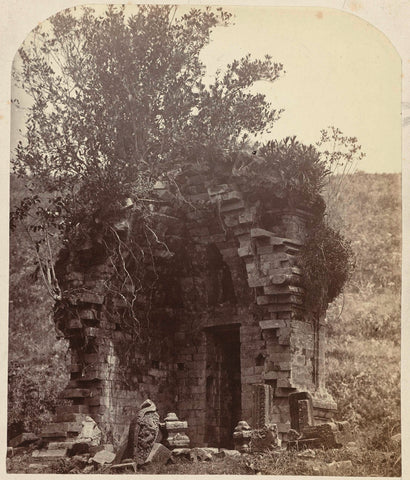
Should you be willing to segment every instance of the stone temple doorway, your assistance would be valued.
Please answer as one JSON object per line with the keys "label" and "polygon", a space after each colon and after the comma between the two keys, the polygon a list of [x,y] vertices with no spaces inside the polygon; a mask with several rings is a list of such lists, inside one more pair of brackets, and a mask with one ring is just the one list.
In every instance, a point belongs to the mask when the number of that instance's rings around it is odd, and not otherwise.
{"label": "stone temple doorway", "polygon": [[232,435],[235,427],[241,416],[241,383],[240,360],[240,341],[239,324],[206,328],[207,357],[206,362],[206,421],[205,442],[209,446],[233,448]]}

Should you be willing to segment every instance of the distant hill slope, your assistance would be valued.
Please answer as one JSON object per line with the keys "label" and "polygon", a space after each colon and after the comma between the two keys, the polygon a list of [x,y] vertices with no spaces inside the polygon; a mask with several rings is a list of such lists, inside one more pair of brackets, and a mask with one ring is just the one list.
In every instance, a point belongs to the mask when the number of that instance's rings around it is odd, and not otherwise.
{"label": "distant hill slope", "polygon": [[[327,381],[328,387],[337,401],[341,418],[349,420],[356,431],[356,436],[368,450],[392,451],[391,436],[400,432],[400,378],[401,248],[401,174],[376,174],[356,173],[348,178],[343,192],[335,206],[334,222],[339,224],[344,234],[351,242],[356,261],[356,268],[344,292],[327,311],[328,325]],[[389,475],[400,475],[399,453],[396,448],[396,453],[392,455],[395,467]]]}
{"label": "distant hill slope", "polygon": [[[336,221],[347,238],[351,240],[353,249],[356,255],[356,268],[348,287],[347,291],[352,292],[362,289],[379,290],[387,288],[395,291],[400,289],[401,283],[401,174],[369,174],[360,172],[349,176],[345,179],[344,186],[335,206],[336,212]],[[339,180],[335,178],[334,183]]]}

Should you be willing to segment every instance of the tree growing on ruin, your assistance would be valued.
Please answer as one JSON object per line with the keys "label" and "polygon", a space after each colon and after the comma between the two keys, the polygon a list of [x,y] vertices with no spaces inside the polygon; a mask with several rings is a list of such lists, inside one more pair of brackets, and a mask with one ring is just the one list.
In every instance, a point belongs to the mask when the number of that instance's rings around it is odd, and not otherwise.
{"label": "tree growing on ruin", "polygon": [[[268,102],[264,95],[252,92],[251,87],[260,80],[274,82],[282,75],[283,66],[268,56],[253,60],[249,55],[234,61],[209,82],[199,54],[209,41],[212,29],[230,25],[231,15],[219,8],[195,8],[182,15],[174,6],[139,6],[131,16],[126,7],[112,6],[98,12],[90,8],[79,8],[60,12],[35,29],[20,49],[15,60],[14,75],[16,87],[31,99],[26,115],[25,130],[12,159],[13,172],[19,177],[17,185],[25,184],[25,193],[20,195],[11,213],[11,227],[19,223],[18,234],[24,230],[32,244],[35,269],[30,278],[42,278],[56,305],[54,319],[58,325],[58,309],[64,307],[64,293],[60,288],[56,272],[57,254],[63,244],[73,242],[83,234],[84,242],[105,227],[109,234],[111,221],[130,199],[140,219],[139,234],[132,249],[116,237],[110,238],[116,244],[110,253],[122,277],[119,282],[123,287],[129,279],[137,284],[144,276],[131,279],[123,258],[125,254],[137,255],[140,240],[158,247],[162,240],[151,223],[152,187],[159,178],[173,182],[178,195],[177,173],[190,165],[207,173],[223,171],[248,184],[250,191],[273,198],[272,191],[287,202],[295,202],[315,211],[314,232],[304,254],[307,294],[315,302],[320,297],[319,311],[340,292],[349,270],[349,250],[345,240],[323,225],[324,204],[320,193],[334,165],[342,158],[327,148],[322,155],[316,147],[303,145],[294,138],[271,141],[264,145],[257,143],[258,136],[267,132],[280,117],[282,111]],[[19,421],[28,402],[33,400],[21,394],[26,390],[24,382],[16,386],[11,383],[10,392],[17,392],[10,404]],[[128,311],[131,329],[139,324],[131,307]],[[23,372],[19,365],[11,372]],[[17,275],[10,284],[18,285]]]}
{"label": "tree growing on ruin", "polygon": [[[315,205],[320,218],[324,208],[319,196],[326,179],[339,156],[326,151],[321,154],[314,146],[305,146],[293,139],[256,144],[257,137],[270,129],[282,111],[269,103],[264,95],[249,90],[259,80],[277,81],[284,67],[267,56],[262,59],[253,59],[248,55],[233,62],[217,74],[211,83],[207,82],[199,54],[209,41],[212,29],[229,25],[232,16],[221,8],[194,8],[181,16],[176,6],[139,6],[134,14],[128,15],[125,6],[109,6],[101,14],[87,7],[61,11],[35,29],[21,48],[15,61],[14,74],[16,85],[32,99],[27,111],[24,140],[19,142],[12,160],[13,171],[25,180],[27,194],[11,214],[11,225],[22,219],[27,234],[33,241],[38,275],[43,278],[53,298],[62,300],[54,268],[56,246],[78,234],[78,230],[92,230],[103,214],[107,220],[131,198],[154,242],[159,240],[149,226],[149,209],[146,205],[153,185],[162,175],[172,179],[182,166],[191,165],[213,171],[224,165],[236,176],[244,176],[258,188],[275,184],[285,198],[296,197],[309,208]],[[333,270],[322,258],[324,271]],[[347,255],[342,255],[340,262],[345,264]]]}
{"label": "tree growing on ruin", "polygon": [[209,41],[212,28],[229,25],[232,16],[220,8],[193,9],[181,16],[175,6],[140,6],[134,15],[127,15],[124,6],[110,6],[99,15],[91,7],[61,11],[37,27],[19,51],[15,63],[14,74],[16,85],[31,97],[31,104],[27,110],[25,138],[18,145],[12,161],[14,172],[26,179],[27,194],[19,206],[12,212],[11,223],[24,219],[28,233],[34,241],[37,260],[45,265],[41,271],[52,295],[58,298],[59,294],[53,269],[52,242],[59,237],[68,238],[75,225],[93,223],[95,213],[104,209],[107,216],[131,196],[138,206],[160,175],[177,170],[183,163],[203,164],[242,148],[250,136],[263,132],[279,118],[280,110],[274,108],[263,95],[249,93],[249,87],[259,80],[276,81],[283,67],[268,56],[259,61],[247,56],[232,63],[209,84],[204,83],[205,69],[198,56]]}

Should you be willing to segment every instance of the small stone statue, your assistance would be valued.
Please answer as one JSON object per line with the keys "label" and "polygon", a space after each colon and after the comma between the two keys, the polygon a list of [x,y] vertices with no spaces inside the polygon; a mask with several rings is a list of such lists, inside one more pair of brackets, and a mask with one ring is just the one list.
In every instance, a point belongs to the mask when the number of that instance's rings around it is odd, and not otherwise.
{"label": "small stone statue", "polygon": [[141,405],[136,417],[131,421],[128,440],[127,453],[140,465],[146,462],[149,455],[158,436],[159,430],[159,416],[155,405],[151,400],[147,399]]}

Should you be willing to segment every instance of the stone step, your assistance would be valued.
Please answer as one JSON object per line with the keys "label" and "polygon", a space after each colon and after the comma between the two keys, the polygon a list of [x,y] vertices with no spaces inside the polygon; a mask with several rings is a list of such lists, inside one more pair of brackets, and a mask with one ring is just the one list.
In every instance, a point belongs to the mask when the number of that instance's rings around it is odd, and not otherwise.
{"label": "stone step", "polygon": [[63,442],[65,441],[67,437],[67,433],[62,431],[57,431],[55,432],[45,432],[41,434],[41,438],[45,441],[47,442],[54,441],[59,441]]}
{"label": "stone step", "polygon": [[58,433],[62,436],[68,436],[66,435],[68,432],[79,433],[82,427],[81,422],[55,422],[57,423],[52,423],[45,425],[42,431],[42,436],[59,436],[57,435],[52,435]]}
{"label": "stone step", "polygon": [[60,412],[55,415],[55,423],[66,422],[73,422],[80,423],[85,420],[85,418],[89,415],[85,413],[79,413],[71,412],[63,411],[65,412]]}
{"label": "stone step", "polygon": [[92,394],[91,390],[87,389],[75,388],[70,388],[64,390],[61,395],[61,398],[68,398],[66,399],[75,398],[87,398],[92,396]]}
{"label": "stone step", "polygon": [[32,455],[32,459],[39,460],[39,461],[50,460],[54,460],[56,459],[65,457],[67,453],[67,448],[62,448],[64,449],[44,450],[37,450],[33,451]]}
{"label": "stone step", "polygon": [[52,450],[56,450],[71,449],[75,442],[72,441],[58,442],[55,441],[53,442],[48,443],[47,448],[49,451]]}

